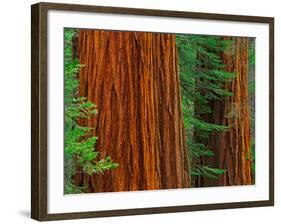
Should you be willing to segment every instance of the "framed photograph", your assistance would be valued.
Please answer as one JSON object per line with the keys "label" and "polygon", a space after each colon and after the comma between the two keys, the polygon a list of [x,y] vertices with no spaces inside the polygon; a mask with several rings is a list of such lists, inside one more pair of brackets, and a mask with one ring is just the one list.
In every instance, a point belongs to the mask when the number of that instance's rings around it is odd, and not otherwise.
{"label": "framed photograph", "polygon": [[274,202],[274,18],[264,17],[187,12],[48,3],[32,4],[32,75],[32,200],[31,217],[39,221],[66,219],[146,214],[264,206],[272,206]]}

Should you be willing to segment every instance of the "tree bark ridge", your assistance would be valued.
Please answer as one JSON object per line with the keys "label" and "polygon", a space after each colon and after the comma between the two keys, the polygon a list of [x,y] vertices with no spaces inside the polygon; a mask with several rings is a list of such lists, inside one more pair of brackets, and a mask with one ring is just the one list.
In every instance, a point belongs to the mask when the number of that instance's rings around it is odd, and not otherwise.
{"label": "tree bark ridge", "polygon": [[78,36],[78,54],[80,64],[85,65],[80,69],[79,80],[79,95],[84,96],[97,105],[98,115],[88,120],[78,121],[93,128],[93,135],[98,136],[98,141],[96,147],[102,159],[108,154],[114,161],[119,163],[119,167],[104,174],[90,176],[77,172],[74,178],[76,185],[80,186],[84,185],[88,186],[87,192],[123,191],[180,188],[189,186],[187,153],[185,143],[185,137],[181,107],[181,99],[179,85],[176,42],[174,34],[168,34],[133,32],[115,32],[91,30],[80,30]]}
{"label": "tree bark ridge", "polygon": [[215,152],[215,156],[207,161],[208,164],[215,167],[226,170],[225,174],[219,176],[218,180],[206,180],[205,182],[206,186],[216,186],[239,185],[249,185],[253,183],[253,179],[251,173],[251,168],[252,164],[251,160],[250,135],[250,108],[248,92],[248,38],[240,37],[232,38],[233,46],[230,52],[223,53],[222,58],[223,62],[226,66],[224,71],[232,72],[235,74],[235,78],[231,81],[227,81],[225,84],[225,89],[230,92],[232,92],[232,96],[229,97],[222,101],[215,101],[213,104],[213,121],[217,124],[225,125],[230,127],[228,131],[213,133],[211,137],[209,148]]}

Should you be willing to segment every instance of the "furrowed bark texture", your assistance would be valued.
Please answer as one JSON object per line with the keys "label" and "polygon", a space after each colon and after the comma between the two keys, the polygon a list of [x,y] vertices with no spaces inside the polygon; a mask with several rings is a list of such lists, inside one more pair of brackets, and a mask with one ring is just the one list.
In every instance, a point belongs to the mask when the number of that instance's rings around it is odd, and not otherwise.
{"label": "furrowed bark texture", "polygon": [[218,180],[205,180],[205,186],[245,185],[253,184],[253,179],[251,173],[251,160],[250,137],[250,114],[248,88],[248,38],[233,38],[233,45],[232,52],[223,54],[222,58],[224,64],[226,64],[225,70],[229,72],[235,72],[235,78],[230,82],[225,82],[225,89],[231,92],[234,94],[223,101],[215,101],[213,107],[213,118],[215,123],[230,126],[229,130],[225,132],[214,133],[212,134],[209,147],[215,152],[215,156],[208,161],[209,165],[227,170],[225,174],[220,175]]}
{"label": "furrowed bark texture", "polygon": [[189,186],[187,155],[184,137],[183,116],[181,110],[181,96],[180,96],[175,35],[171,34],[144,33],[138,32],[115,32],[88,30],[80,30],[78,36],[78,55],[80,64],[85,65],[81,70],[79,76],[80,83],[79,94],[86,97],[97,105],[98,115],[87,121],[87,125],[94,128],[93,134],[99,138],[96,147],[102,159],[107,155],[120,165],[117,169],[109,171],[104,174],[90,176],[77,173],[75,177],[75,183],[80,186],[88,186],[86,192],[97,192],[181,188]]}

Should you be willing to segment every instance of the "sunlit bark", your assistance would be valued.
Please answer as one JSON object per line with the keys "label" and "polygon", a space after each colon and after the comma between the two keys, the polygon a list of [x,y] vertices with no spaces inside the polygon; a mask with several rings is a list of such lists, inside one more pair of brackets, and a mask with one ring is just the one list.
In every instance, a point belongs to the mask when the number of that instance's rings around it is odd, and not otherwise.
{"label": "sunlit bark", "polygon": [[118,168],[102,174],[90,176],[77,172],[74,179],[77,186],[87,186],[86,192],[122,191],[176,188],[189,187],[187,152],[184,137],[183,116],[181,110],[181,99],[179,87],[178,62],[175,35],[171,34],[165,34],[134,32],[116,32],[85,30],[80,30],[78,36],[78,55],[80,64],[84,65],[79,74],[80,85],[79,90],[79,95],[84,96],[97,105],[98,115],[85,123],[88,127],[93,127],[93,134],[98,137],[96,148],[100,153],[101,158],[108,155],[119,164]]}

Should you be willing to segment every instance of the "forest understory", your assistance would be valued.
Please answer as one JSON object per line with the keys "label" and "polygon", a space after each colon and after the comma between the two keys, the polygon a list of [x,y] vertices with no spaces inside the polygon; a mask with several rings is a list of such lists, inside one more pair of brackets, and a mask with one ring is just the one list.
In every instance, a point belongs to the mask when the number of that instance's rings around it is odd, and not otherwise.
{"label": "forest understory", "polygon": [[65,28],[64,33],[64,103],[64,129],[65,133],[64,162],[64,194],[149,190],[242,185],[255,185],[255,39],[248,37],[233,37],[180,34],[91,30]]}

